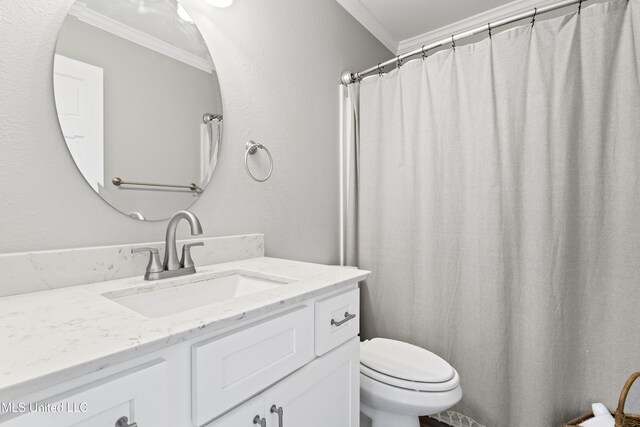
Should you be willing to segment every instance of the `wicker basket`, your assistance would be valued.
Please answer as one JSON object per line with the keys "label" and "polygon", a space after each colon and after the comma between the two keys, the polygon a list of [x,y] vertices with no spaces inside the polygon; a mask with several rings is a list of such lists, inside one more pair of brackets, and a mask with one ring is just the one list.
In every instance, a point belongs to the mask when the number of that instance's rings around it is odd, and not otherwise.
{"label": "wicker basket", "polygon": [[[636,379],[640,378],[640,372],[636,372],[628,379],[623,388],[620,397],[618,405],[617,412],[612,414],[615,418],[615,427],[640,427],[640,414],[624,414],[624,407],[628,393]],[[561,425],[561,427],[574,427],[592,418],[594,414],[590,413],[581,416]]]}
{"label": "wicker basket", "polygon": [[640,372],[636,372],[628,379],[623,388],[619,401],[617,411],[615,415],[615,427],[640,427],[640,414],[625,414],[624,409],[628,393],[631,388],[633,384],[640,376]]}

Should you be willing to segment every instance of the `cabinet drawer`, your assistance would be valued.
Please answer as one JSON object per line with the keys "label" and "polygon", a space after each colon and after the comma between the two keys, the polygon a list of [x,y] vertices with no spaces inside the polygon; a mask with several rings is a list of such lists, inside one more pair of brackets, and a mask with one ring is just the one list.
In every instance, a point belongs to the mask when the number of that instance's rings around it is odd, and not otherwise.
{"label": "cabinet drawer", "polygon": [[350,339],[359,334],[359,289],[355,289],[315,302],[315,354],[320,356]]}
{"label": "cabinet drawer", "polygon": [[62,396],[45,400],[56,410],[27,408],[33,411],[1,423],[1,427],[31,427],[36,426],[59,427],[80,427],[113,426],[120,417],[126,416],[130,423],[135,422],[141,426],[168,427],[168,385],[167,362],[158,360],[142,367],[119,374],[66,393]]}
{"label": "cabinet drawer", "polygon": [[305,306],[295,310],[247,328],[207,342],[195,345],[192,351],[192,406],[193,420],[196,425],[202,425],[296,370],[314,358],[313,327],[313,307]]}

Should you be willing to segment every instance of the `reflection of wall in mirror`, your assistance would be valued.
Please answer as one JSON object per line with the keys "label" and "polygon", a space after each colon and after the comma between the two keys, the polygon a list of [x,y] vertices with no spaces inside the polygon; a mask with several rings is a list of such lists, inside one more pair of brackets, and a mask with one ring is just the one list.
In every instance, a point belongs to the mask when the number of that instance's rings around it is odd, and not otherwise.
{"label": "reflection of wall in mirror", "polygon": [[104,174],[106,183],[99,190],[104,199],[124,212],[138,211],[153,219],[168,217],[175,211],[190,205],[196,196],[190,192],[149,189],[115,188],[110,184],[111,178],[118,176],[126,180],[187,185],[192,182],[201,183],[201,127],[203,114],[221,112],[220,94],[215,77],[211,74],[87,24],[69,15],[62,28],[59,38],[57,53],[104,69]]}

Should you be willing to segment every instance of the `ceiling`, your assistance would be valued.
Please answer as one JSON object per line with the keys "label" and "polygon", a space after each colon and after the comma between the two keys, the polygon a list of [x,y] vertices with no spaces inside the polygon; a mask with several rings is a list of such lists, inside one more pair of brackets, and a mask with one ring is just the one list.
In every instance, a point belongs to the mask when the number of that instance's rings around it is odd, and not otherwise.
{"label": "ceiling", "polygon": [[195,64],[199,62],[203,63],[203,68],[212,67],[208,49],[199,31],[185,9],[181,7],[176,0],[78,0],[71,9],[70,14],[89,24],[152,49],[159,47],[158,51],[186,62]]}
{"label": "ceiling", "polygon": [[551,2],[547,0],[426,0],[337,0],[340,4],[387,47],[396,54],[419,48],[424,44],[443,39],[450,35],[536,7]]}

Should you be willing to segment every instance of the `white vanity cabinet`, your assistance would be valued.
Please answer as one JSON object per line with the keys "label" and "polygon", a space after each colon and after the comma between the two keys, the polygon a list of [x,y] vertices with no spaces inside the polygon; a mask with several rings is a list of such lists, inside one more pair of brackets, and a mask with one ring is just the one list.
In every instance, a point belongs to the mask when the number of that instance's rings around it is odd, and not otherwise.
{"label": "white vanity cabinet", "polygon": [[262,419],[267,427],[359,427],[359,339],[355,337],[322,357],[318,358],[249,401],[211,423],[206,427],[250,427],[259,425]]}
{"label": "white vanity cabinet", "polygon": [[196,424],[200,425],[216,417],[310,362],[314,358],[313,325],[313,306],[304,305],[239,331],[235,331],[226,336],[215,338],[211,341],[196,344],[192,349],[193,417]]}
{"label": "white vanity cabinet", "polygon": [[37,426],[56,427],[114,427],[119,419],[127,416],[128,423],[121,422],[122,427],[135,422],[138,426],[169,427],[168,418],[169,403],[168,398],[167,363],[159,359],[134,370],[126,371],[118,375],[101,380],[38,403],[41,407],[15,407],[13,412],[24,414],[3,423],[1,427],[33,427]]}
{"label": "white vanity cabinet", "polygon": [[[307,427],[359,427],[359,338],[352,338],[349,342],[317,359],[263,393],[265,404],[267,425],[275,427],[283,426],[290,427],[302,426]],[[280,416],[270,410],[282,407],[282,423],[279,424]]]}
{"label": "white vanity cabinet", "polygon": [[214,421],[205,425],[208,427],[251,427],[260,426],[260,421],[265,419],[265,406],[264,399],[262,396],[258,396],[243,404]]}
{"label": "white vanity cabinet", "polygon": [[[194,347],[194,419],[197,425],[237,403],[263,389],[277,382],[258,396],[208,425],[212,427],[253,426],[257,415],[257,421],[264,419],[267,426],[344,427],[358,427],[359,421],[359,289],[351,290],[322,298],[285,314],[229,336]],[[202,369],[201,365],[214,367]]]}
{"label": "white vanity cabinet", "polygon": [[[359,422],[359,337],[358,287],[355,282],[339,290],[329,291],[248,320],[239,319],[231,326],[123,362],[17,400],[47,402],[64,405],[63,413],[33,412],[15,416],[0,413],[0,427],[125,427],[129,424],[139,427],[201,427],[251,427],[265,425],[269,427],[357,427]],[[128,422],[117,425],[117,420],[126,415]],[[65,412],[71,408],[76,408],[76,412]]]}

